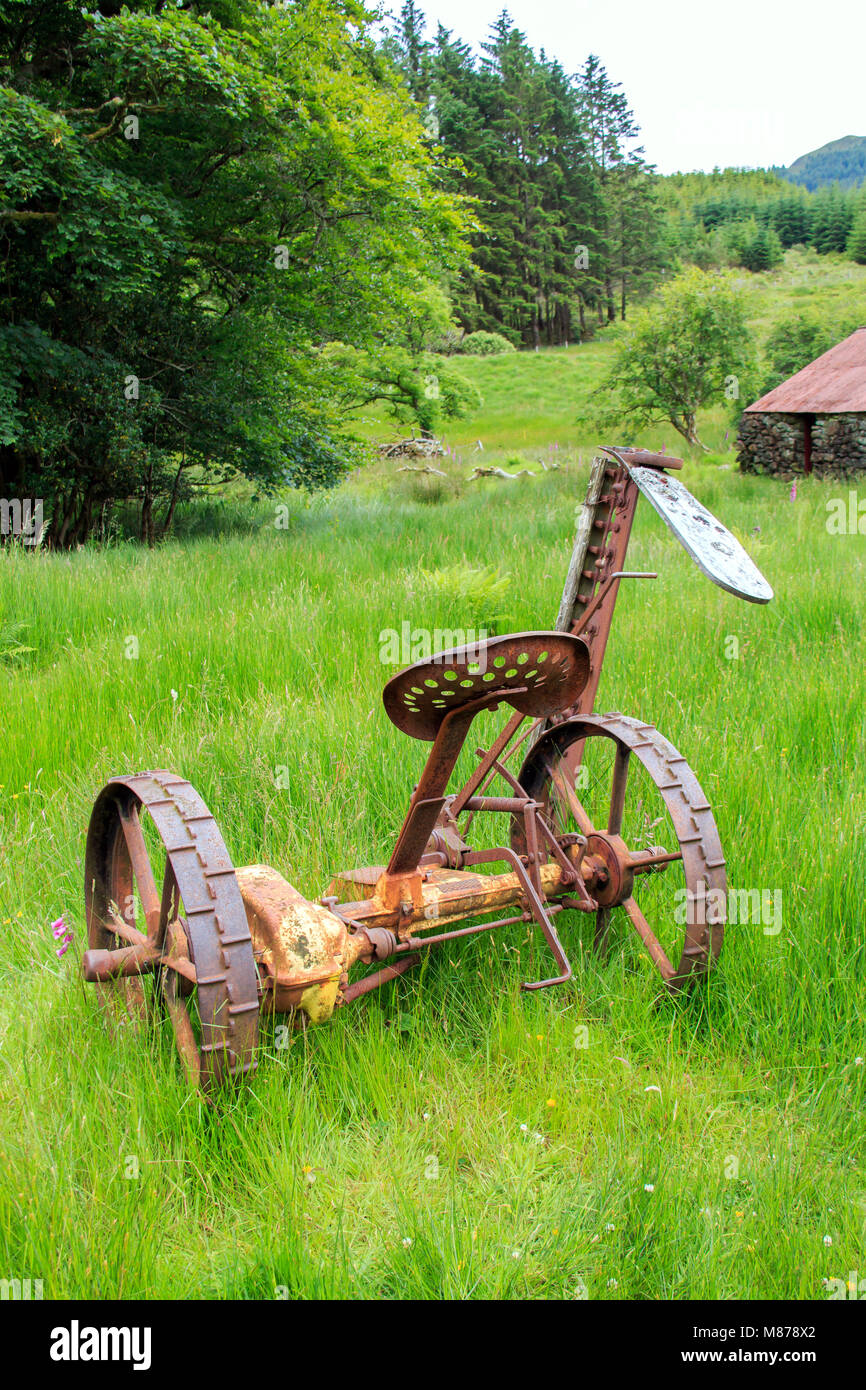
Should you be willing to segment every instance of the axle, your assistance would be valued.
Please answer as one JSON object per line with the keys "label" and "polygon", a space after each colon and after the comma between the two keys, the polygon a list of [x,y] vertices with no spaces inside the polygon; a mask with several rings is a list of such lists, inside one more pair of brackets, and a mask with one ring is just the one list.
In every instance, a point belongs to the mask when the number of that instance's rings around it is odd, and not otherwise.
{"label": "axle", "polygon": [[[579,843],[565,845],[562,860],[495,874],[484,874],[465,869],[423,864],[407,881],[384,871],[356,870],[335,877],[321,903],[308,902],[275,869],[260,865],[239,868],[236,873],[247,916],[259,977],[260,1001],[276,1013],[303,1011],[315,1023],[328,1019],[337,1003],[345,1003],[392,979],[417,962],[419,949],[534,918],[526,897],[525,879],[532,878],[548,915],[568,907],[593,912],[598,899],[611,891],[612,881],[627,885],[629,874],[663,867],[671,857],[652,850],[630,859],[625,848],[587,845],[583,837],[574,837]],[[161,954],[143,933],[126,926],[122,933],[131,943],[113,951],[94,949],[84,953],[84,978],[98,983],[150,973],[160,966],[176,971],[180,992],[186,995],[197,981],[182,920],[174,920],[170,934],[174,947],[169,955]],[[347,972],[353,967],[387,960],[394,963],[350,985]],[[456,924],[510,909],[512,914],[461,928]],[[517,858],[508,850],[485,852],[485,857]],[[471,863],[475,857],[468,851],[463,858]]]}

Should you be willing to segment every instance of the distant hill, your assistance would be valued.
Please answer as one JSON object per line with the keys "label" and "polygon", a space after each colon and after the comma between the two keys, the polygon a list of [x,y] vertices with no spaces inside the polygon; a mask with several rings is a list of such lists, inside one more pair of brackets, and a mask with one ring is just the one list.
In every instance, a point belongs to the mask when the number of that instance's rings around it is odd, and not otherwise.
{"label": "distant hill", "polygon": [[866,137],[846,136],[805,154],[793,162],[787,169],[781,168],[776,171],[783,177],[812,190],[836,183],[845,188],[853,188],[866,181]]}

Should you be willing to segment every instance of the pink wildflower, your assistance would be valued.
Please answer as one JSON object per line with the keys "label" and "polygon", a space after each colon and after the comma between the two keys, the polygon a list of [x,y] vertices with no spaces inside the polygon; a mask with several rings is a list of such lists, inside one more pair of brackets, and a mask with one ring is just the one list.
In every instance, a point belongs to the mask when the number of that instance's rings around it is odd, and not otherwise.
{"label": "pink wildflower", "polygon": [[61,945],[56,950],[56,954],[60,959],[65,954],[72,942],[73,934],[72,929],[67,926],[62,915],[52,923],[52,934],[55,940],[61,941]]}

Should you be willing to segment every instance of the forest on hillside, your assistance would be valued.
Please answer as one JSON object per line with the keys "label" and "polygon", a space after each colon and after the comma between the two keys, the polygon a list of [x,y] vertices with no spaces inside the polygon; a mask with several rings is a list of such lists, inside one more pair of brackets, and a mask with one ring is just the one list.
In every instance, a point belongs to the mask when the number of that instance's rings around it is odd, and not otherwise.
{"label": "forest on hillside", "polygon": [[440,25],[433,28],[413,0],[386,26],[355,0],[174,0],[104,0],[90,11],[73,0],[7,0],[0,12],[0,247],[3,269],[0,338],[0,496],[46,500],[45,543],[67,547],[103,530],[118,503],[136,506],[141,538],[151,543],[170,530],[178,504],[196,492],[218,492],[239,476],[259,490],[330,487],[365,457],[357,417],[372,407],[427,434],[478,405],[478,394],[454,361],[462,353],[564,346],[601,332],[682,267],[772,269],[785,246],[801,243],[866,260],[866,207],[861,193],[833,189],[810,195],[767,172],[658,177],[640,145],[639,125],[621,86],[592,53],[575,74],[532,44],[503,10],[478,52]]}
{"label": "forest on hillside", "polygon": [[800,156],[787,168],[779,171],[785,178],[812,190],[835,183],[844,188],[858,188],[866,181],[866,137],[846,136]]}

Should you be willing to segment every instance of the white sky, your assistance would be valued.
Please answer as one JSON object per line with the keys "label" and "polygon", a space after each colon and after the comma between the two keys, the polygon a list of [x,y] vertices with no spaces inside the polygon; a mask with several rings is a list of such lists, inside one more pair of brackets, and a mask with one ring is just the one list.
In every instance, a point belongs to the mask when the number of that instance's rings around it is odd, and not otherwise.
{"label": "white sky", "polygon": [[[598,54],[613,81],[620,81],[640,126],[647,157],[662,173],[713,167],[787,165],[801,154],[846,135],[866,135],[866,0],[645,0],[509,0],[508,11],[535,50],[559,58],[567,72],[576,71],[590,51]],[[438,20],[473,47],[484,40],[504,0],[418,0],[432,34]],[[398,13],[402,0],[384,0],[388,9]]]}

